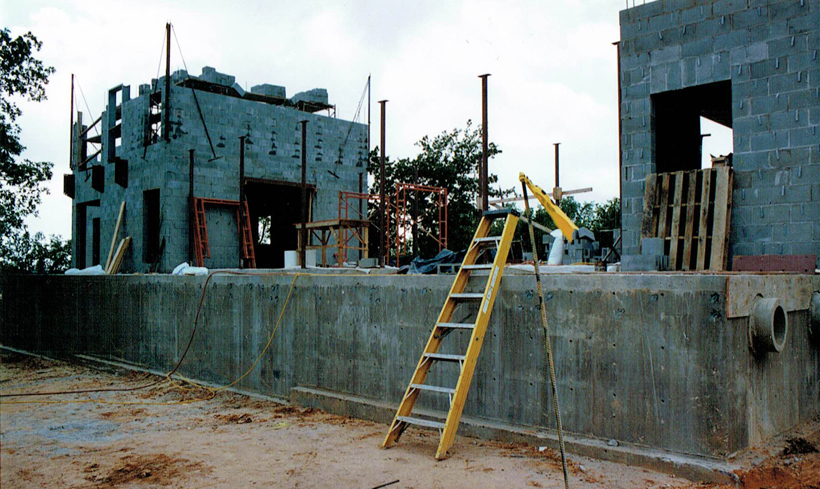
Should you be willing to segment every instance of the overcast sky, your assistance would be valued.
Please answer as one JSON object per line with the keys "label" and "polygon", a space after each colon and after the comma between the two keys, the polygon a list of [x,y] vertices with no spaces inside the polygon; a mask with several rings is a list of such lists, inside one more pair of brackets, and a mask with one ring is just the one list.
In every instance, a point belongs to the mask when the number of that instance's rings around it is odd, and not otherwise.
{"label": "overcast sky", "polygon": [[[0,0],[0,20],[15,36],[30,30],[45,44],[37,57],[57,69],[48,86],[46,103],[20,103],[24,115],[20,120],[25,159],[53,161],[55,174],[37,218],[27,221],[33,230],[70,237],[71,201],[62,194],[62,174],[68,172],[70,77],[73,72],[91,111],[89,115],[79,90],[77,96],[86,121],[95,119],[103,111],[108,89],[122,83],[131,86],[134,97],[140,85],[157,76],[166,20],[173,24],[188,70],[198,76],[205,65],[234,76],[244,88],[265,82],[285,86],[289,96],[314,87],[325,87],[340,119],[352,119],[368,75],[372,74],[372,142],[378,142],[378,100],[387,99],[387,152],[393,158],[415,156],[419,138],[464,126],[468,119],[481,123],[480,74],[489,73],[489,136],[504,152],[489,163],[504,188],[518,186],[517,177],[520,170],[545,189],[553,187],[553,142],[561,142],[561,183],[564,190],[593,186],[594,192],[577,196],[582,200],[604,201],[618,195],[617,71],[616,48],[611,44],[619,39],[618,12],[626,6],[622,0],[484,1],[330,1],[272,2],[176,1],[115,2],[98,0]],[[172,71],[184,67],[176,43],[172,40]]]}

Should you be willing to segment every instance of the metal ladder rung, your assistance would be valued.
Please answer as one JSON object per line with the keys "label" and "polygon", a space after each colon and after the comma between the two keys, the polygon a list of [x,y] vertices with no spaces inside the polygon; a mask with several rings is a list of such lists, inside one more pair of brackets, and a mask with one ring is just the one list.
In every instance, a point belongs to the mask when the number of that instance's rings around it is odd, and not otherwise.
{"label": "metal ladder rung", "polygon": [[425,353],[424,356],[433,360],[445,361],[458,362],[463,362],[467,356],[463,355],[445,354],[435,353]]}
{"label": "metal ladder rung", "polygon": [[483,293],[454,293],[450,294],[449,298],[455,300],[461,300],[465,301],[472,300],[481,300],[483,297]]}
{"label": "metal ladder rung", "polygon": [[476,324],[470,323],[453,323],[445,322],[443,323],[439,323],[436,325],[440,328],[459,329],[474,329]]}
{"label": "metal ladder rung", "polygon": [[410,384],[411,388],[447,394],[452,395],[457,391],[453,388],[442,387],[422,384]]}
{"label": "metal ladder rung", "polygon": [[406,416],[398,416],[395,418],[399,421],[404,422],[410,424],[438,429],[444,429],[445,425],[444,423],[436,421]]}
{"label": "metal ladder rung", "polygon": [[491,236],[489,237],[482,237],[476,238],[472,241],[476,243],[491,242],[500,242],[502,238],[501,236]]}
{"label": "metal ladder rung", "polygon": [[492,268],[492,264],[474,264],[472,265],[464,265],[460,268],[463,270],[489,270]]}

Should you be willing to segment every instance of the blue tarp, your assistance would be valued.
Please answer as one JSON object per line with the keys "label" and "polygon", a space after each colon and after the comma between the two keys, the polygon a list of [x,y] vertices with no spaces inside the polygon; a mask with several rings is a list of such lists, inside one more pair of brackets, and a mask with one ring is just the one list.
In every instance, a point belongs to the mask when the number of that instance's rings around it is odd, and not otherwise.
{"label": "blue tarp", "polygon": [[438,253],[435,257],[428,259],[424,259],[420,257],[415,257],[410,264],[407,273],[410,274],[433,274],[437,273],[439,263],[440,264],[449,264],[453,263],[460,264],[463,260],[466,251],[455,252],[445,249]]}

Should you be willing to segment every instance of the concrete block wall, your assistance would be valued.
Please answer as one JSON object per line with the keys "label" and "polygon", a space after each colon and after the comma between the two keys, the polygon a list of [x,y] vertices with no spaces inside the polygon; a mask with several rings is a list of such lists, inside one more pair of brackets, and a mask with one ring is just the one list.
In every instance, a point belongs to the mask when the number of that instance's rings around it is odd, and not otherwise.
{"label": "concrete block wall", "polygon": [[638,254],[645,175],[657,171],[654,152],[652,95],[719,81],[731,81],[735,179],[729,256],[771,254],[820,254],[820,55],[820,0],[658,0],[620,12],[621,33],[620,60],[622,132],[621,176],[623,180],[623,253]]}
{"label": "concrete block wall", "polygon": [[[366,173],[367,146],[365,125],[317,114],[306,113],[291,107],[274,105],[198,90],[195,99],[192,89],[172,85],[170,101],[170,140],[144,146],[150,91],[140,88],[140,96],[123,102],[121,146],[117,150],[117,156],[128,161],[129,182],[126,190],[114,182],[114,164],[109,162],[105,150],[99,164],[105,168],[105,187],[103,193],[92,190],[90,178],[86,181],[84,171],[76,175],[74,207],[85,202],[100,200],[99,207],[88,207],[86,251],[88,265],[91,257],[91,217],[101,217],[101,260],[105,261],[121,201],[126,201],[126,213],[120,236],[132,236],[131,252],[126,255],[122,271],[145,272],[151,266],[143,261],[143,190],[160,189],[161,220],[161,239],[166,240],[159,271],[169,271],[182,261],[188,261],[189,220],[188,213],[189,177],[189,150],[193,149],[195,157],[194,192],[197,197],[237,200],[239,195],[239,136],[246,136],[245,177],[297,183],[301,181],[301,120],[307,120],[307,181],[316,187],[312,211],[314,221],[338,217],[338,191],[358,191],[359,175]],[[239,267],[239,257],[236,219],[232,214],[209,208],[207,212],[211,257],[205,264],[210,267]],[[202,78],[223,85],[233,81],[233,77],[205,68]],[[173,80],[183,80],[188,75],[184,72],[176,72]],[[102,141],[107,142],[108,126],[103,123]],[[204,118],[213,146],[213,154],[203,124]],[[271,85],[264,87],[283,93],[284,88]],[[163,90],[164,78],[154,84]],[[75,244],[78,230],[74,225]]]}

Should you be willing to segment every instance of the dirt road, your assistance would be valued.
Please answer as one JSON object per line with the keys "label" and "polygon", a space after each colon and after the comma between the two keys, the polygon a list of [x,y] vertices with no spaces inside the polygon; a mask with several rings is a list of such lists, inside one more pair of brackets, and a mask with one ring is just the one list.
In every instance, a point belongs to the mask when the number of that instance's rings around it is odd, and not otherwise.
{"label": "dirt road", "polygon": [[[194,487],[371,488],[397,481],[388,488],[418,488],[563,487],[559,456],[549,450],[542,452],[525,445],[509,445],[461,437],[457,439],[453,456],[442,462],[435,462],[436,434],[409,429],[398,446],[386,451],[378,448],[387,426],[225,393],[204,401],[210,394],[202,389],[184,390],[165,384],[128,393],[102,393],[42,398],[4,398],[0,408],[0,480],[3,488],[44,487]],[[0,387],[3,393],[142,385],[156,378],[140,374],[118,375],[85,367],[3,352],[0,357]],[[572,488],[643,488],[688,486],[690,482],[642,469],[570,456]]]}

